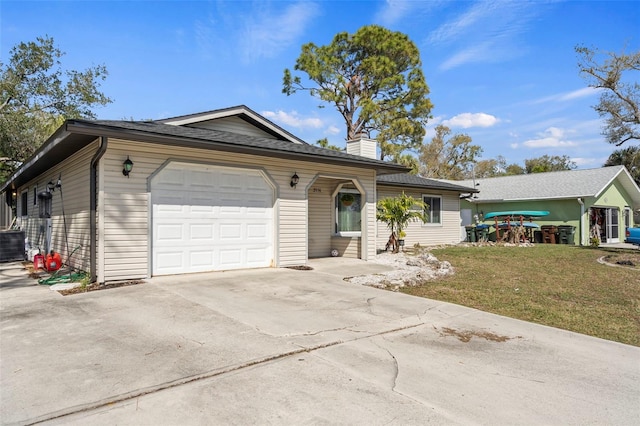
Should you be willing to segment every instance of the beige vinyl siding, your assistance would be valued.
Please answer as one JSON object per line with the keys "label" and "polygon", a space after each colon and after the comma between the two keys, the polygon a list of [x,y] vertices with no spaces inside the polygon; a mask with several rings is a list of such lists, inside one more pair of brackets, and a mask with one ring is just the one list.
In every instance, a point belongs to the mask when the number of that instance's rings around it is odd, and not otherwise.
{"label": "beige vinyl siding", "polygon": [[332,236],[331,239],[331,248],[338,250],[339,256],[343,257],[352,258],[361,258],[361,243],[362,239],[359,237],[348,237]]}
{"label": "beige vinyl siding", "polygon": [[309,213],[308,217],[309,229],[309,258],[330,256],[332,247],[331,240],[331,236],[334,230],[332,218],[332,194],[337,184],[335,180],[320,178],[314,182],[308,191],[309,205]]}
{"label": "beige vinyl siding", "polygon": [[229,117],[225,118],[218,118],[213,120],[195,123],[187,125],[186,127],[191,127],[222,131],[245,135],[270,139],[274,139],[276,138],[272,135],[237,117]]}
{"label": "beige vinyl siding", "polygon": [[[55,184],[60,176],[62,187],[54,190],[52,200],[52,232],[51,245],[52,249],[60,253],[64,263],[69,262],[74,268],[89,271],[90,267],[90,238],[89,229],[90,190],[89,186],[90,168],[90,161],[97,148],[97,143],[92,143],[22,187],[19,194],[28,187],[28,205],[29,217],[25,224],[26,235],[35,246],[44,238],[39,238],[40,228],[45,219],[39,219],[39,203],[43,201],[38,199],[38,205],[33,205],[33,188],[37,186],[37,193],[46,191],[47,184],[50,180]],[[72,256],[69,260],[69,252],[73,252]],[[66,233],[65,230],[65,217],[66,219]]]}
{"label": "beige vinyl siding", "polygon": [[6,195],[4,192],[0,192],[0,230],[5,230],[9,228],[13,219],[12,210],[10,205],[6,203]]}
{"label": "beige vinyl siding", "polygon": [[[404,191],[406,195],[411,196],[416,199],[421,200],[423,195],[436,196],[441,196],[441,224],[424,224],[420,221],[411,223],[406,230],[405,245],[410,247],[417,243],[424,246],[444,244],[456,244],[460,242],[461,230],[459,193],[441,192],[430,190],[424,190],[408,189],[400,187],[378,186],[378,199],[398,196]],[[384,249],[390,235],[390,231],[384,222],[377,222],[377,248]]]}
{"label": "beige vinyl siding", "polygon": [[[148,178],[168,160],[202,162],[226,166],[258,168],[264,170],[276,185],[275,218],[274,230],[275,240],[274,266],[288,266],[304,264],[307,259],[307,203],[305,189],[317,175],[357,177],[367,191],[367,212],[366,216],[371,243],[363,255],[375,256],[375,231],[374,188],[375,172],[372,170],[310,162],[305,162],[224,152],[109,139],[108,148],[101,162],[102,208],[99,212],[100,218],[99,233],[105,237],[100,252],[105,262],[99,270],[103,281],[149,276],[150,272],[151,234],[151,221]],[[128,178],[122,175],[122,164],[128,155],[133,162],[133,170]],[[300,180],[296,188],[290,186],[291,175],[298,173]]]}

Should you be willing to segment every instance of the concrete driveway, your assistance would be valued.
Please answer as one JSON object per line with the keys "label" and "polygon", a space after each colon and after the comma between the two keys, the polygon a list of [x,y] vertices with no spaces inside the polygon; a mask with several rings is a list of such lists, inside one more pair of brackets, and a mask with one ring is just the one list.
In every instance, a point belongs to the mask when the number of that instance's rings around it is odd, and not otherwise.
{"label": "concrete driveway", "polygon": [[206,424],[511,424],[640,424],[640,348],[510,319],[451,304],[345,283],[342,277],[386,268],[378,265],[340,259],[325,259],[313,262],[314,271],[272,269],[154,278],[141,285],[63,297],[27,278],[23,270],[0,264],[0,298],[1,420],[3,424]]}

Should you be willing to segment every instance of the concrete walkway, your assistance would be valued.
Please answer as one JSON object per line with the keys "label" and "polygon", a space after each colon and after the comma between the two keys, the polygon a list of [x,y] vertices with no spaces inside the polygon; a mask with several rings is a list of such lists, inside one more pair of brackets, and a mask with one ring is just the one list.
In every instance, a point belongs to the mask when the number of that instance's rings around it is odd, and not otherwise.
{"label": "concrete walkway", "polygon": [[2,424],[133,424],[138,425],[245,424],[563,424],[640,424],[640,348],[519,321],[450,304],[349,284],[341,278],[387,267],[342,259],[324,259],[312,262],[313,271],[270,269],[155,278],[144,284],[65,297],[34,283],[21,268],[0,268],[0,388]]}

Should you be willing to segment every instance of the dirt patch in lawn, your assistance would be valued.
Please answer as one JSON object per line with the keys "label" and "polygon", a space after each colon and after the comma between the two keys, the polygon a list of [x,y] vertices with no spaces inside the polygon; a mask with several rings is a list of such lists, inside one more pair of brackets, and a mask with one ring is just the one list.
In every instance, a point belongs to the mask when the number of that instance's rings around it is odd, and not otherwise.
{"label": "dirt patch in lawn", "polygon": [[[444,337],[449,336],[453,336],[458,338],[462,342],[467,343],[474,337],[482,338],[489,341],[498,342],[505,342],[512,339],[511,337],[498,335],[494,333],[485,331],[457,330],[445,327],[439,330],[439,334]],[[521,338],[521,336],[517,336],[516,338]]]}
{"label": "dirt patch in lawn", "polygon": [[607,255],[602,258],[603,262],[612,265],[616,266],[625,267],[632,269],[640,270],[640,249],[638,253],[624,252]]}

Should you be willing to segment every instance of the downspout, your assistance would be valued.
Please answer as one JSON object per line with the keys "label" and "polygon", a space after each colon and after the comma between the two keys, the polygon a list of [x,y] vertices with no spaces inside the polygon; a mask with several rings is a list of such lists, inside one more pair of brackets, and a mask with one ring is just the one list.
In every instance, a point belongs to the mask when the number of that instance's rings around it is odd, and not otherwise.
{"label": "downspout", "polygon": [[97,180],[97,168],[100,160],[106,151],[107,147],[108,138],[103,135],[100,139],[100,146],[92,158],[90,166],[90,271],[91,281],[94,282],[97,277],[97,205],[98,201]]}
{"label": "downspout", "polygon": [[583,201],[582,198],[577,198],[577,200],[580,205],[580,219],[579,223],[580,231],[580,246],[584,245],[584,222],[585,206]]}

